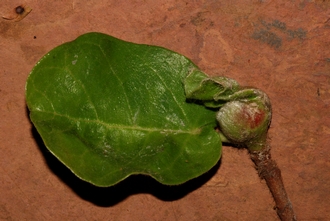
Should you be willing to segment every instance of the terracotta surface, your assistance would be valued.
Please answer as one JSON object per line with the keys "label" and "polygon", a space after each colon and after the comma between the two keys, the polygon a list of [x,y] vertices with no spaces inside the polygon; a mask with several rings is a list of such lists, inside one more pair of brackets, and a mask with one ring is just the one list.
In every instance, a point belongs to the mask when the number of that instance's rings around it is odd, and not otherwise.
{"label": "terracotta surface", "polygon": [[[190,58],[209,75],[224,75],[236,79],[240,84],[258,87],[270,96],[273,107],[273,119],[270,131],[272,154],[282,171],[285,185],[299,220],[330,220],[330,153],[329,149],[330,137],[330,1],[313,0],[285,1],[210,1],[157,1],[153,0],[111,1],[97,0],[48,1],[26,0],[26,5],[32,7],[33,11],[18,23],[0,18],[0,157],[0,220],[188,220],[278,220],[276,213],[273,209],[274,203],[264,181],[260,181],[246,151],[224,146],[222,161],[207,174],[180,186],[171,187],[163,186],[148,177],[134,176],[112,188],[98,188],[79,180],[48,152],[29,120],[24,95],[25,82],[35,63],[47,52],[60,44],[74,39],[81,34],[92,31],[103,32],[128,41],[163,46],[183,54]],[[0,16],[6,16],[14,13],[14,8],[23,2],[14,0],[0,0]]]}

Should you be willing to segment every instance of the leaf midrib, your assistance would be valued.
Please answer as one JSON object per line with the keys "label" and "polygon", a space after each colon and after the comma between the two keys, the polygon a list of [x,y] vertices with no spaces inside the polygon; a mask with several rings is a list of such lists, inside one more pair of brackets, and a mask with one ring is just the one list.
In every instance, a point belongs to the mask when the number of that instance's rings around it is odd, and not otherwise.
{"label": "leaf midrib", "polygon": [[31,110],[31,112],[36,112],[41,113],[52,114],[52,115],[66,118],[72,121],[78,121],[88,123],[93,123],[101,125],[107,127],[105,128],[113,129],[136,130],[150,132],[158,132],[166,134],[186,134],[197,135],[201,133],[201,128],[197,127],[190,130],[171,129],[157,128],[152,128],[136,126],[131,126],[116,124],[111,124],[101,121],[97,119],[95,120],[91,119],[77,118],[62,114],[47,111],[35,110]]}

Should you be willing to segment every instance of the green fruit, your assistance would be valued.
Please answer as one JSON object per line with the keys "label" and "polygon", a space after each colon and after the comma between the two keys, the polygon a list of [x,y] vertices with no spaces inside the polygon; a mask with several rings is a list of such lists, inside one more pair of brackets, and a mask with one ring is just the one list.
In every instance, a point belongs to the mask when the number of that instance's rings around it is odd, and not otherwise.
{"label": "green fruit", "polygon": [[233,101],[226,103],[218,112],[216,117],[219,124],[220,129],[224,136],[230,141],[234,143],[246,145],[250,150],[257,150],[263,148],[259,146],[264,144],[271,119],[271,112],[270,103],[268,97],[263,93],[253,99],[249,100],[245,99]]}

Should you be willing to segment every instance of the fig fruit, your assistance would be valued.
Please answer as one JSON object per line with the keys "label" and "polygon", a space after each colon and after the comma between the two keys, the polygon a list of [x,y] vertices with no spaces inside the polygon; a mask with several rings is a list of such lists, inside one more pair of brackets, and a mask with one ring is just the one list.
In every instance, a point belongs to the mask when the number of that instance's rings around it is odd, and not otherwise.
{"label": "fig fruit", "polygon": [[249,150],[258,150],[262,149],[265,143],[267,137],[267,133],[271,120],[271,108],[269,99],[266,94],[259,90],[255,89],[255,94],[258,96],[255,96],[251,99],[247,98],[236,100],[230,101],[223,105],[217,113],[216,117],[219,124],[220,130],[223,134],[230,142],[247,146]]}

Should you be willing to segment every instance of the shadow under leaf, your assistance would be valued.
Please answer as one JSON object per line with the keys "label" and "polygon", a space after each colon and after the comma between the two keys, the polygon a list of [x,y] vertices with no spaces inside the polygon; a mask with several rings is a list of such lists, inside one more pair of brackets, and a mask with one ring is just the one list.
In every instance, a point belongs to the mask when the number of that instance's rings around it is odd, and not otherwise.
{"label": "shadow under leaf", "polygon": [[143,175],[132,175],[114,186],[108,187],[98,187],[93,185],[78,178],[46,148],[42,140],[35,127],[32,127],[32,134],[37,143],[40,150],[41,151],[50,170],[55,174],[81,198],[99,206],[106,207],[114,206],[128,197],[132,195],[144,193],[152,194],[154,196],[164,201],[173,201],[182,198],[186,195],[199,188],[214,176],[221,164],[221,160],[212,168],[204,174],[183,184],[175,186],[170,186],[164,185],[158,182],[151,177]]}

